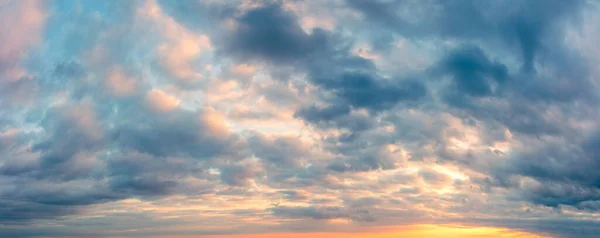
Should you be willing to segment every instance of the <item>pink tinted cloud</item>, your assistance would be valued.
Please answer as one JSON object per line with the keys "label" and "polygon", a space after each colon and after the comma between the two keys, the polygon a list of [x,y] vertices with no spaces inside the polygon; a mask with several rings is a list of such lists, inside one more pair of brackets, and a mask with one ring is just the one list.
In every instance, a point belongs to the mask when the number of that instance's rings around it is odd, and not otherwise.
{"label": "pink tinted cloud", "polygon": [[18,63],[30,48],[41,42],[42,30],[46,20],[47,14],[43,8],[43,1],[33,0],[5,0],[0,2],[0,30],[0,42],[3,42],[0,46],[0,75],[8,81],[17,80],[26,75],[26,70],[18,66]]}

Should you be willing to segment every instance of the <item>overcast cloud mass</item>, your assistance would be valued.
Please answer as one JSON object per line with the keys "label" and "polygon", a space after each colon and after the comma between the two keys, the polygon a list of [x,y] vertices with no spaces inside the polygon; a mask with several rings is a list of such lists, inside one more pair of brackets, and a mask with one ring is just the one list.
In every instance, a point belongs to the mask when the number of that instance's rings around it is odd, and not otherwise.
{"label": "overcast cloud mass", "polygon": [[320,1],[188,0],[142,0],[120,1],[67,0],[0,0],[0,237],[235,235],[272,233],[359,232],[384,227],[404,227],[426,224],[449,224],[473,227],[491,227],[547,237],[596,237],[600,232],[600,120],[600,3],[593,0],[335,0]]}

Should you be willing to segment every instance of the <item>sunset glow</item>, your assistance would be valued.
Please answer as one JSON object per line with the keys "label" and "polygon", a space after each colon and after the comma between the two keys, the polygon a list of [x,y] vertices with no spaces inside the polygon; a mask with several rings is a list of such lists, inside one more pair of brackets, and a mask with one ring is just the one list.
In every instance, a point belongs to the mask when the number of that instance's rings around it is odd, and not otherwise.
{"label": "sunset glow", "polygon": [[[293,238],[302,238],[306,237],[323,238],[400,238],[398,237],[407,238],[436,237],[439,238],[477,238],[484,237],[507,238],[541,238],[545,237],[524,232],[513,231],[501,228],[475,227],[454,227],[435,225],[416,225],[412,226],[395,228],[381,228],[387,231],[371,232],[341,233],[303,233],[305,234],[293,233],[265,234],[224,235],[212,236],[203,236],[209,238],[278,238],[282,237]],[[185,238],[183,237],[171,237],[174,238]]]}

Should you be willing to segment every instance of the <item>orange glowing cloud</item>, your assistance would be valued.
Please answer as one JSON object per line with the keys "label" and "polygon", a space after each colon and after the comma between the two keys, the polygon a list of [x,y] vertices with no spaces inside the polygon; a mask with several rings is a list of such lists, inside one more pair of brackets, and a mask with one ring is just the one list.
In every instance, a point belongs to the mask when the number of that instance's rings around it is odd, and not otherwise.
{"label": "orange glowing cloud", "polygon": [[179,105],[180,101],[175,97],[171,95],[167,94],[162,91],[157,89],[153,89],[153,90],[147,93],[146,98],[149,105],[153,110],[160,112],[166,112],[171,110],[175,108]]}

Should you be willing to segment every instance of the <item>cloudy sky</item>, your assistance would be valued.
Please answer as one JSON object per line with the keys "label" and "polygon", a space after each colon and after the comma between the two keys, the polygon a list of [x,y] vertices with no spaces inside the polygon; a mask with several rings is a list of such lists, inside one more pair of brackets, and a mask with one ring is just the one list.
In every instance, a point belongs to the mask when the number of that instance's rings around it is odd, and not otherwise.
{"label": "cloudy sky", "polygon": [[600,233],[600,93],[600,2],[593,0],[329,0],[325,1],[181,0],[98,1],[90,0],[0,0],[0,237],[239,237],[472,237],[594,237]]}

